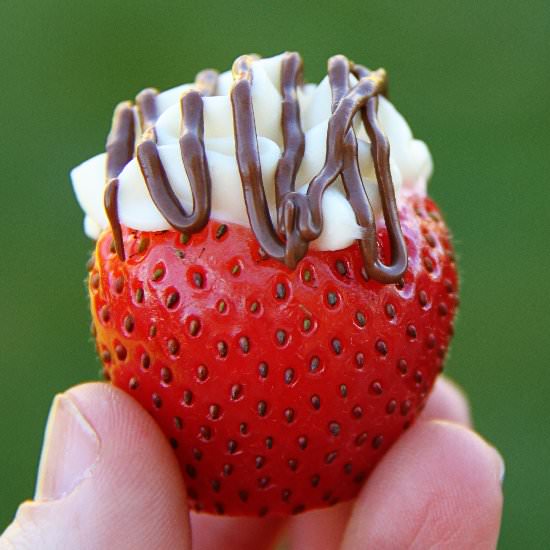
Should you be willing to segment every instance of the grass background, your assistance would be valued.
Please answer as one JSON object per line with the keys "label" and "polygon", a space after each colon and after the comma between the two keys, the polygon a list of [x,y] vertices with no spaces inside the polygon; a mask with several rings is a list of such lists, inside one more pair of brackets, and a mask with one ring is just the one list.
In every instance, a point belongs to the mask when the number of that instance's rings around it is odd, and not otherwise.
{"label": "grass background", "polygon": [[199,2],[185,6],[180,1],[48,0],[1,0],[0,5],[0,125],[0,248],[0,530],[9,522],[20,500],[31,497],[45,419],[53,395],[70,385],[97,377],[98,366],[88,334],[89,319],[83,282],[86,260],[93,244],[81,232],[82,215],[71,193],[68,169],[102,150],[114,104],[149,85],[165,88],[190,80],[199,69],[210,66],[225,70],[236,56],[247,51],[268,55],[288,49],[302,52],[309,81],[321,79],[329,56],[341,52],[372,67],[384,66],[390,73],[392,100],[406,115],[416,135],[429,142],[437,169],[430,188],[454,231],[463,282],[460,315],[448,371],[469,392],[478,429],[502,450],[507,462],[506,503],[500,548],[547,548],[550,516],[549,341],[550,129],[550,5],[547,0],[508,1],[504,0],[413,0],[299,3],[295,1]]}

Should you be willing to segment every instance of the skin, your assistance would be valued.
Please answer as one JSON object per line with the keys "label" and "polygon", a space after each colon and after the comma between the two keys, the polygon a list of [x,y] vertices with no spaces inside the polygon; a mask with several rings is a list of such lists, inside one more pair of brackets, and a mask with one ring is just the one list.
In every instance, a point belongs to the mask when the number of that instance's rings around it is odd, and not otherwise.
{"label": "skin", "polygon": [[389,549],[489,549],[496,548],[501,519],[503,462],[497,451],[472,430],[468,404],[461,390],[442,377],[437,383],[425,409],[417,423],[393,446],[373,473],[356,500],[324,510],[309,512],[287,520],[277,519],[222,518],[188,513],[183,482],[174,455],[165,438],[145,411],[126,394],[107,384],[91,383],[74,387],[55,399],[50,416],[39,470],[35,499],[21,504],[12,523],[0,538],[0,550],[78,548],[82,550],[108,548],[142,550],[154,548],[176,550],[260,550],[274,548],[283,540],[289,550],[315,548],[320,550]]}

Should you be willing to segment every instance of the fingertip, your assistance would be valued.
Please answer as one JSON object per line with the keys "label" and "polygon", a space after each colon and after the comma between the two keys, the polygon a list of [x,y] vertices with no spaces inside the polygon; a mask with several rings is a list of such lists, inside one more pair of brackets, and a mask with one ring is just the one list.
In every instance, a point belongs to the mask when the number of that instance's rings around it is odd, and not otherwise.
{"label": "fingertip", "polygon": [[102,506],[102,516],[110,515],[111,521],[106,525],[117,525],[117,533],[106,533],[106,537],[125,535],[124,544],[130,544],[126,532],[130,532],[136,548],[144,548],[148,545],[176,548],[190,548],[190,535],[186,491],[177,460],[165,436],[145,409],[126,393],[110,384],[96,382],[82,384],[69,389],[64,395],[76,403],[82,414],[95,429],[100,439],[101,452],[100,459],[102,467],[94,476],[95,486],[92,499],[95,504]]}
{"label": "fingertip", "polygon": [[61,396],[66,396],[78,403],[81,410],[99,419],[105,416],[108,420],[113,413],[129,415],[133,419],[140,416],[146,424],[153,421],[142,406],[137,401],[131,398],[128,394],[111,384],[100,382],[86,382],[72,387],[66,390]]}
{"label": "fingertip", "polygon": [[222,517],[191,512],[190,516],[193,542],[193,548],[200,550],[254,550],[271,549],[278,538],[285,521],[284,518],[278,518]]}
{"label": "fingertip", "polygon": [[345,535],[343,549],[353,549],[366,544],[376,548],[428,548],[438,544],[450,549],[459,548],[494,548],[498,538],[502,505],[501,479],[503,462],[497,451],[478,435],[465,427],[448,421],[433,420],[417,424],[398,441],[375,470],[359,496]]}
{"label": "fingertip", "polygon": [[18,548],[111,548],[124,549],[167,548],[182,550],[191,548],[185,488],[176,459],[164,435],[144,409],[120,390],[103,383],[90,383],[77,386],[56,397],[49,418],[40,470],[36,501],[21,505],[14,522],[8,529],[0,542]]}
{"label": "fingertip", "polygon": [[339,548],[353,507],[353,501],[338,504],[332,507],[303,513],[292,518],[289,523],[288,530],[288,546],[289,550],[315,549],[321,550],[334,550]]}
{"label": "fingertip", "polygon": [[420,420],[427,420],[438,419],[451,421],[471,428],[472,422],[469,403],[466,394],[458,384],[444,376],[440,376],[436,381],[433,389],[420,416]]}

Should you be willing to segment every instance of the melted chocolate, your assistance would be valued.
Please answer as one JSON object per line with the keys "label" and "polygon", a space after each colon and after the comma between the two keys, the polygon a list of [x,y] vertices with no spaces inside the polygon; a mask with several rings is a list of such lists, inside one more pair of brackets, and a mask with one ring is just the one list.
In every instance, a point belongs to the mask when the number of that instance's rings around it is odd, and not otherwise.
{"label": "melted chocolate", "polygon": [[130,102],[121,102],[115,109],[111,130],[107,139],[106,148],[107,155],[106,166],[106,178],[108,182],[104,194],[104,205],[107,216],[112,229],[116,252],[123,261],[125,257],[121,228],[118,213],[118,176],[126,164],[133,158],[135,131],[134,111]]}
{"label": "melted chocolate", "polygon": [[136,108],[138,117],[143,134],[144,133],[155,124],[158,117],[158,111],[156,101],[156,96],[158,95],[158,91],[153,88],[148,88],[139,93],[136,98]]}
{"label": "melted chocolate", "polygon": [[104,207],[110,224],[112,229],[113,237],[116,251],[121,260],[125,261],[125,253],[123,243],[122,228],[119,220],[118,209],[118,194],[119,182],[117,178],[112,178],[106,187],[104,194]]}
{"label": "melted chocolate", "polygon": [[[233,68],[234,83],[230,95],[233,112],[236,155],[250,226],[265,253],[292,268],[307,254],[309,243],[319,237],[323,229],[322,198],[325,191],[340,176],[358,224],[363,228],[363,237],[359,242],[367,275],[383,283],[397,282],[407,268],[407,251],[400,225],[389,161],[389,143],[377,121],[378,94],[387,95],[387,77],[383,70],[371,72],[364,67],[350,63],[343,55],[329,59],[328,70],[332,96],[332,114],[328,124],[326,157],[323,168],[312,180],[305,195],[295,192],[295,179],[304,154],[304,136],[301,126],[297,91],[302,82],[302,60],[297,53],[287,53],[282,60],[281,71],[283,154],[277,165],[275,180],[277,213],[276,228],[270,215],[263,183],[252,99],[253,63],[255,56],[242,56],[235,61]],[[193,199],[193,212],[187,214],[172,188],[164,170],[155,141],[154,124],[157,118],[156,91],[148,89],[139,94],[136,100],[139,120],[143,133],[135,154],[153,202],[170,225],[178,231],[194,233],[201,230],[209,221],[211,204],[211,183],[204,143],[203,97],[216,94],[218,76],[215,71],[207,70],[197,74],[194,90],[184,93],[180,101],[182,128],[179,141],[182,160],[190,185]],[[107,176],[110,181],[105,192],[105,207],[113,232],[117,253],[124,260],[122,235],[117,206],[118,183],[117,176],[133,155],[133,145],[135,140],[134,115],[130,103],[123,103],[117,107],[107,145]],[[358,145],[352,122],[358,111],[371,142],[371,151],[391,247],[391,264],[384,264],[379,257],[375,217],[361,178],[358,159]],[[354,74],[359,81],[350,88],[350,73]]]}
{"label": "melted chocolate", "polygon": [[118,176],[124,167],[133,158],[135,129],[134,114],[132,106],[130,102],[122,102],[115,108],[111,130],[107,139],[106,146],[107,157],[106,166],[106,176],[108,180]]}
{"label": "melted chocolate", "polygon": [[169,182],[162,164],[156,144],[151,140],[146,140],[137,147],[137,159],[152,200],[160,212],[172,227],[181,232],[198,232],[207,224],[210,215],[211,199],[211,184],[203,139],[204,129],[202,95],[196,91],[189,91],[183,95],[180,101],[182,116],[182,132],[179,140],[182,159],[190,185],[194,204],[193,211],[190,215],[186,214],[184,209],[174,192]]}

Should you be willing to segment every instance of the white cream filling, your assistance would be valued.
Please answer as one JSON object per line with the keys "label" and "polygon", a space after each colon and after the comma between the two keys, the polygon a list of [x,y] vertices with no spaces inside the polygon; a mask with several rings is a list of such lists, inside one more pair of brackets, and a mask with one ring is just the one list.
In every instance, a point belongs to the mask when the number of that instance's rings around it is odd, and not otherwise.
{"label": "white cream filling", "polygon": [[[212,184],[212,219],[249,226],[235,154],[232,110],[229,95],[233,75],[228,71],[219,76],[216,96],[204,98],[205,147]],[[282,151],[280,71],[282,55],[253,62],[252,96],[264,186],[271,213],[275,210],[274,176]],[[408,192],[424,193],[433,167],[430,153],[425,143],[414,138],[406,121],[387,99],[380,97],[378,114],[380,123],[390,142],[390,166],[397,198]],[[308,84],[298,91],[302,123],[305,136],[305,154],[296,178],[296,189],[305,194],[310,181],[321,169],[325,161],[327,125],[331,114],[331,96],[328,76],[318,85]],[[171,185],[186,211],[191,211],[193,204],[189,182],[182,163],[178,140],[181,121],[179,98],[193,84],[185,84],[158,94],[157,105],[160,115],[155,126],[160,157]],[[167,230],[169,226],[152,201],[135,157],[128,163],[119,176],[118,209],[121,223],[134,229],[148,231]],[[103,203],[106,154],[100,154],[71,170],[71,178],[77,199],[85,213],[84,228],[86,234],[95,240],[108,225]],[[319,250],[338,250],[350,245],[362,235],[352,209],[344,194],[341,183],[337,180],[323,196],[323,233],[311,244]],[[376,216],[381,216],[380,198],[370,151],[370,144],[360,119],[357,115],[353,123],[358,137],[359,164],[364,186]],[[357,81],[352,77],[352,85]]]}

